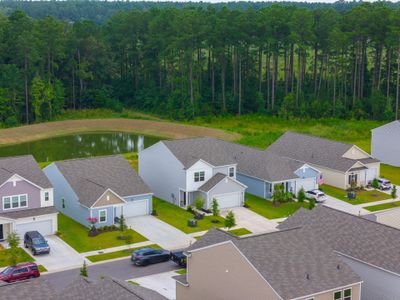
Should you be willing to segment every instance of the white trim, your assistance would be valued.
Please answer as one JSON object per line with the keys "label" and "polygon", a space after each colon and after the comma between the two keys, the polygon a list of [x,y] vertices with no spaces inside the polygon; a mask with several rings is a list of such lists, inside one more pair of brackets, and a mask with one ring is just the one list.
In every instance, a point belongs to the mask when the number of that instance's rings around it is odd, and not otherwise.
{"label": "white trim", "polygon": [[[111,192],[112,193],[116,196],[122,201],[124,202],[123,204],[128,202],[126,201],[120,196],[112,190],[109,188],[105,190],[95,202],[94,202],[90,208],[94,208],[94,206],[107,192]],[[100,207],[112,206],[116,204],[109,204],[111,205],[106,205]]]}
{"label": "white trim", "polygon": [[4,186],[7,183],[11,181],[9,181],[12,177],[16,176],[23,180],[24,181],[25,181],[36,187],[42,190],[46,188],[41,187],[38,185],[30,181],[16,173],[15,173],[11,176],[4,182],[0,185],[0,188]]}
{"label": "white trim", "polygon": [[188,196],[187,192],[188,194],[189,192],[181,188],[179,188],[178,203],[178,207],[181,207],[182,209],[181,202],[181,191],[185,193],[186,193],[186,204],[184,207],[187,208],[188,206]]}
{"label": "white trim", "polygon": [[[315,171],[320,174],[322,173],[322,172],[306,163],[304,163],[301,167],[294,171],[294,173],[300,170],[305,167],[307,167],[314,170]],[[298,179],[302,179],[304,178],[300,178]]]}
{"label": "white trim", "polygon": [[[2,197],[3,211],[13,210],[23,208],[29,208],[28,198],[28,194],[16,194],[18,195],[14,195],[4,196]],[[18,207],[12,207],[12,198],[14,197],[18,197]],[[10,208],[5,208],[4,206],[5,202],[4,199],[6,198],[10,198]],[[20,205],[21,199],[20,201],[21,196],[25,196],[26,198],[26,206],[22,206]]]}
{"label": "white trim", "polygon": [[[100,209],[102,210],[98,210],[98,219],[99,223],[106,223],[108,219],[108,216],[107,209]],[[105,220],[103,221],[101,221],[101,212],[105,211],[103,212],[105,212]]]}
{"label": "white trim", "polygon": [[[240,185],[244,189],[248,188],[247,187],[247,186],[233,178],[228,176],[227,176],[224,178],[216,184],[209,190],[207,192],[203,190],[199,189],[195,191],[199,191],[204,192],[208,194],[222,182],[223,180],[228,179]],[[225,194],[230,194],[228,193],[222,193]],[[239,191],[242,192],[244,191]]]}
{"label": "white trim", "polygon": [[[354,285],[360,285],[360,292],[361,290],[361,284],[364,282],[362,281],[359,282],[355,282],[355,283],[344,286],[339,287],[327,290],[326,290],[312,294],[311,294],[290,299],[291,300],[298,300],[303,299],[309,297],[314,297],[318,295],[330,292],[343,291],[350,288],[351,290]],[[334,295],[332,295],[332,299],[334,299]],[[355,298],[354,300],[356,300]]]}

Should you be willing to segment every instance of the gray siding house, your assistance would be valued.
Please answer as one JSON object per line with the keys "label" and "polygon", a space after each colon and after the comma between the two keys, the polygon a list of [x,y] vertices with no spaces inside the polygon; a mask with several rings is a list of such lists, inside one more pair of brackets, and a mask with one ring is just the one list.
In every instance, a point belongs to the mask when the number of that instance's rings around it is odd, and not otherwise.
{"label": "gray siding house", "polygon": [[390,300],[399,299],[400,295],[400,252],[396,249],[400,249],[400,230],[389,226],[372,221],[363,217],[357,216],[323,206],[317,206],[313,211],[301,209],[279,225],[279,229],[283,230],[300,227],[315,233],[317,238],[325,241],[346,264],[352,268],[361,278],[363,282],[362,287],[361,300]]}
{"label": "gray siding house", "polygon": [[119,156],[113,156],[99,157],[61,161],[53,163],[46,167],[44,171],[54,187],[54,198],[56,208],[61,212],[77,221],[85,226],[89,226],[88,218],[95,218],[99,221],[95,226],[108,226],[116,223],[117,219],[123,214],[125,218],[150,214],[152,210],[152,195],[151,191],[123,157]]}
{"label": "gray siding house", "polygon": [[378,159],[382,162],[393,166],[400,167],[400,120],[397,120],[387,124],[371,130],[372,134],[371,139],[371,146],[372,156]]}
{"label": "gray siding house", "polygon": [[31,154],[25,156],[9,157],[0,159],[0,241],[6,239],[11,232],[16,232],[22,239],[25,232],[33,230],[39,231],[43,235],[53,235],[57,230],[57,212],[54,207],[53,196],[53,187]]}
{"label": "gray siding house", "polygon": [[227,208],[243,205],[244,191],[267,199],[271,198],[276,184],[283,185],[285,190],[297,194],[302,187],[306,190],[318,188],[318,179],[321,173],[314,168],[302,162],[282,157],[253,148],[213,138],[194,138],[171,141],[161,141],[147,148],[139,153],[139,174],[150,187],[156,196],[180,206],[185,207],[193,204],[195,198],[200,195],[206,200],[205,208],[209,208],[213,198],[217,199],[221,208]]}

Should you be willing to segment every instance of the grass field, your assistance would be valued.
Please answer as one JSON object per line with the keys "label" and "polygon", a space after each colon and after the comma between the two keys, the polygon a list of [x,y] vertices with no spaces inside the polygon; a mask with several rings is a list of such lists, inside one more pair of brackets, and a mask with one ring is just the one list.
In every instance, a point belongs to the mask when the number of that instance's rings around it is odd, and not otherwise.
{"label": "grass field", "polygon": [[245,228],[239,228],[235,229],[229,230],[229,234],[230,233],[234,235],[239,236],[245,235],[253,233],[252,232]]}
{"label": "grass field", "polygon": [[347,197],[347,191],[342,190],[338,188],[327,185],[324,185],[319,188],[324,191],[326,194],[346,202],[355,205],[374,202],[384,200],[386,200],[392,198],[388,194],[381,192],[377,190],[367,191],[365,190],[361,191],[357,191],[356,199],[350,201]]}
{"label": "grass field", "polygon": [[[102,233],[94,237],[88,237],[88,229],[84,226],[70,218],[60,213],[58,215],[58,227],[61,238],[72,247],[77,251],[81,253],[91,251],[98,250],[125,245],[125,241],[117,239],[117,238],[122,232],[116,231]],[[140,242],[147,241],[147,239],[138,233],[130,229],[125,231],[131,235],[132,235],[133,239],[132,243],[136,243]]]}
{"label": "grass field", "polygon": [[85,257],[88,259],[92,262],[97,262],[102,261],[119,258],[123,257],[127,257],[131,256],[132,252],[139,249],[146,248],[151,248],[160,249],[161,247],[155,244],[151,244],[153,245],[128,249],[106,253],[89,256]]}
{"label": "grass field", "polygon": [[400,201],[395,201],[397,202],[394,202],[382,204],[371,206],[363,207],[367,210],[373,212],[382,210],[389,209],[397,207],[400,207]]}

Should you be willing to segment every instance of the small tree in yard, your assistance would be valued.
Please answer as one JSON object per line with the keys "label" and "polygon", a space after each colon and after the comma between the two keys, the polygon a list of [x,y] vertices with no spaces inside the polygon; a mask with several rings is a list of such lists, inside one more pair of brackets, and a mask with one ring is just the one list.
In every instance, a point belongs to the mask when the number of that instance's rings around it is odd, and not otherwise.
{"label": "small tree in yard", "polygon": [[204,197],[203,199],[201,196],[197,196],[199,197],[196,197],[195,202],[195,206],[197,210],[201,210],[203,207],[205,203]]}
{"label": "small tree in yard", "polygon": [[126,228],[126,226],[125,219],[123,214],[122,213],[119,219],[119,230],[122,232],[124,232]]}
{"label": "small tree in yard", "polygon": [[302,201],[303,203],[306,197],[305,192],[303,187],[302,186],[298,193],[298,202],[302,203]]}
{"label": "small tree in yard", "polygon": [[392,188],[391,192],[391,196],[393,199],[397,198],[397,189],[396,185],[393,185]]}
{"label": "small tree in yard", "polygon": [[16,265],[18,260],[18,248],[20,240],[20,238],[17,233],[13,232],[14,233],[9,234],[7,238],[7,242],[10,248],[10,264],[12,265]]}
{"label": "small tree in yard", "polygon": [[130,248],[130,246],[133,242],[133,236],[130,234],[126,234],[124,239],[126,244],[128,248],[129,250]]}
{"label": "small tree in yard", "polygon": [[374,178],[371,185],[374,189],[378,189],[379,187],[379,183],[377,179],[375,178]]}
{"label": "small tree in yard", "polygon": [[313,198],[309,200],[309,209],[312,210],[315,206],[315,198],[314,200]]}
{"label": "small tree in yard", "polygon": [[219,215],[219,206],[218,201],[214,198],[212,202],[212,213],[214,217],[218,217]]}
{"label": "small tree in yard", "polygon": [[229,211],[225,219],[225,226],[228,230],[229,231],[232,227],[236,226],[236,222],[234,214],[232,211]]}
{"label": "small tree in yard", "polygon": [[81,268],[80,269],[80,275],[84,277],[88,277],[88,271],[86,262],[85,260]]}

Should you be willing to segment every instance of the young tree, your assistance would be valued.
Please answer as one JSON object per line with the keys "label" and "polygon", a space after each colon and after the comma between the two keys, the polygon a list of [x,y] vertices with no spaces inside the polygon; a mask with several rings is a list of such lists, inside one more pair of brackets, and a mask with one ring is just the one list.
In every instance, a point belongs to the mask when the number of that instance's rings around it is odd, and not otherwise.
{"label": "young tree", "polygon": [[229,231],[232,227],[236,226],[236,222],[234,212],[230,210],[227,215],[225,219],[225,226],[228,230]]}
{"label": "young tree", "polygon": [[126,228],[126,224],[125,219],[123,214],[122,213],[119,219],[119,230],[122,232],[124,232]]}
{"label": "young tree", "polygon": [[374,178],[371,185],[374,189],[378,189],[379,187],[379,183],[377,179],[375,178]]}
{"label": "young tree", "polygon": [[204,197],[203,199],[201,196],[198,196],[195,200],[195,206],[197,210],[201,210],[203,207],[205,203]]}
{"label": "young tree", "polygon": [[84,277],[88,277],[88,271],[86,262],[85,260],[81,268],[80,269],[80,275]]}
{"label": "young tree", "polygon": [[219,215],[219,206],[218,201],[214,198],[212,202],[212,213],[214,217],[220,216]]}
{"label": "young tree", "polygon": [[315,199],[311,198],[309,201],[309,209],[312,210],[315,206]]}
{"label": "young tree", "polygon": [[13,232],[9,234],[7,238],[7,242],[10,248],[10,264],[12,265],[16,265],[18,260],[18,250],[20,239],[20,238],[17,233]]}
{"label": "young tree", "polygon": [[394,199],[398,198],[397,197],[397,189],[396,185],[393,184],[391,192],[391,197]]}
{"label": "young tree", "polygon": [[305,192],[303,187],[302,186],[298,193],[298,202],[302,203],[302,201],[303,203],[306,197]]}

